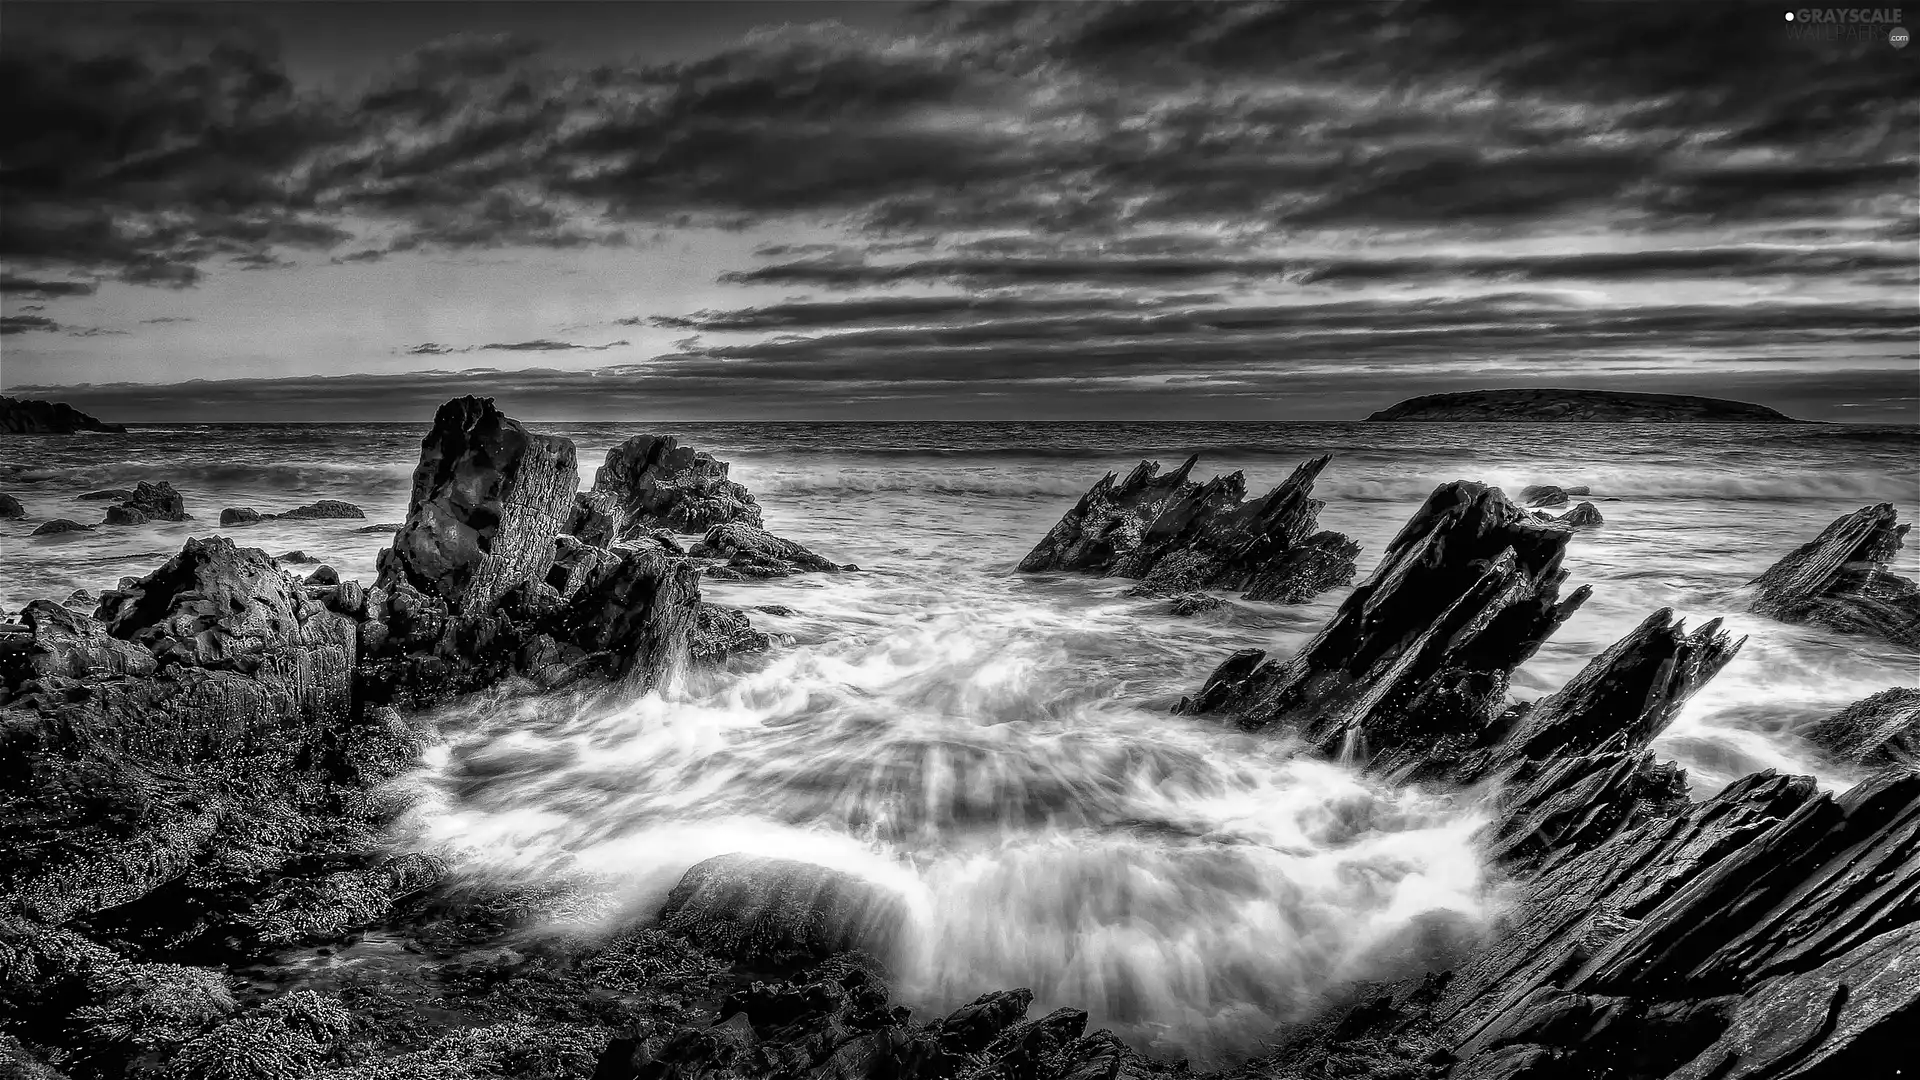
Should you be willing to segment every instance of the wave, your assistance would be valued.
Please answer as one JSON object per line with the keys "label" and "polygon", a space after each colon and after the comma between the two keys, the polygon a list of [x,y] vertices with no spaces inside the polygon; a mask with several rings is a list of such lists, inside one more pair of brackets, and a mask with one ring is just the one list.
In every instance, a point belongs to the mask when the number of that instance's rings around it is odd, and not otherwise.
{"label": "wave", "polygon": [[45,483],[89,487],[125,486],[141,481],[168,481],[178,487],[194,486],[300,488],[346,486],[371,491],[403,487],[415,468],[411,463],[385,462],[296,461],[254,464],[231,462],[201,464],[134,459],[121,461],[38,467],[17,467],[5,473],[8,479],[26,483]]}

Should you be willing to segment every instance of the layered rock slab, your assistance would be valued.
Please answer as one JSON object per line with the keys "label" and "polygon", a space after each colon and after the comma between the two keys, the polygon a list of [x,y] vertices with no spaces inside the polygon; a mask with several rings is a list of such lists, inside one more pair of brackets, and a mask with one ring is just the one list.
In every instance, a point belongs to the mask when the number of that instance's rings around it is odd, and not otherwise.
{"label": "layered rock slab", "polygon": [[1813,540],[1790,553],[1750,583],[1752,595],[1749,611],[1785,622],[1816,625],[1843,632],[1871,635],[1904,647],[1920,649],[1920,585],[1886,569],[1911,526],[1900,522],[1893,504],[1883,503],[1863,508],[1833,521]]}
{"label": "layered rock slab", "polygon": [[682,445],[672,436],[637,435],[610,449],[594,480],[592,493],[605,498],[614,518],[614,539],[627,539],[658,527],[686,533],[703,533],[714,526],[736,522],[757,527],[762,524],[761,510],[746,488],[728,479],[729,465],[706,452]]}
{"label": "layered rock slab", "polygon": [[1210,589],[1241,590],[1243,599],[1293,603],[1352,582],[1359,546],[1340,534],[1317,530],[1317,516],[1325,504],[1310,497],[1313,483],[1332,459],[1326,454],[1301,463],[1288,478],[1261,498],[1246,499],[1245,477],[1237,471],[1200,484],[1189,479],[1197,455],[1165,475],[1156,463],[1144,461],[1122,480],[1109,473],[1093,486],[1017,566],[1022,571],[1083,571],[1140,580],[1146,587],[1169,594]]}

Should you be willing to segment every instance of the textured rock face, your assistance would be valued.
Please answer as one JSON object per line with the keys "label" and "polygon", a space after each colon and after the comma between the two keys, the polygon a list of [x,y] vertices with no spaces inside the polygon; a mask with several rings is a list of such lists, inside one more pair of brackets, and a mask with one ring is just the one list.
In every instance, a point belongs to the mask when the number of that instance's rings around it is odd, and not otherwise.
{"label": "textured rock face", "polygon": [[639,435],[611,449],[595,477],[593,493],[610,497],[615,508],[615,536],[623,540],[659,527],[687,533],[701,533],[719,524],[740,523],[758,527],[762,522],[761,511],[746,488],[728,480],[728,465],[706,453],[682,446],[671,436]]}
{"label": "textured rock face", "polygon": [[1817,625],[1844,632],[1872,635],[1909,648],[1920,648],[1920,585],[1885,569],[1902,544],[1911,525],[1899,523],[1892,503],[1866,507],[1835,520],[1816,539],[1789,554],[1752,582],[1753,596],[1749,611],[1785,622]]}
{"label": "textured rock face", "polygon": [[230,507],[222,510],[219,519],[219,524],[224,527],[241,526],[255,524],[263,520],[263,516],[251,508],[243,508]]}
{"label": "textured rock face", "polygon": [[1801,731],[1801,736],[1839,760],[1850,764],[1876,768],[1894,765],[1920,770],[1920,688],[1898,687],[1885,690],[1863,699]]}
{"label": "textured rock face", "polygon": [[125,426],[105,423],[64,403],[0,396],[0,433],[15,434],[68,434],[79,432],[125,433]]}
{"label": "textured rock face", "polygon": [[152,520],[183,521],[192,519],[185,510],[183,497],[166,481],[155,484],[142,481],[123,501],[107,510],[104,524],[125,525],[144,524]]}
{"label": "textured rock face", "polygon": [[16,520],[26,516],[26,511],[20,502],[14,497],[8,494],[0,493],[0,520]]}
{"label": "textured rock face", "polygon": [[905,903],[882,888],[843,872],[803,862],[731,854],[710,859],[691,867],[671,892],[661,912],[661,926],[716,952],[757,965],[787,966],[819,962],[839,953],[858,948],[885,961],[892,955],[906,922]]}
{"label": "textured rock face", "polygon": [[714,526],[687,554],[697,559],[719,560],[719,564],[707,568],[708,575],[720,578],[767,578],[785,576],[803,572],[829,572],[856,569],[852,566],[836,564],[799,544],[776,536],[758,527],[737,523]]}
{"label": "textured rock face", "polygon": [[1260,498],[1245,499],[1245,476],[1235,471],[1200,485],[1187,479],[1198,458],[1191,458],[1173,472],[1161,476],[1157,464],[1144,462],[1118,484],[1111,473],[1095,485],[1018,565],[1022,571],[1081,570],[1140,580],[1148,587],[1169,594],[1214,588],[1241,591],[1244,599],[1293,603],[1352,582],[1359,546],[1340,534],[1317,530],[1317,517],[1324,504],[1310,498],[1313,482],[1332,459],[1324,455],[1300,464],[1288,479]]}
{"label": "textured rock face", "polygon": [[1445,393],[1407,399],[1367,417],[1368,421],[1513,421],[1522,422],[1567,421],[1719,422],[1724,423],[1802,423],[1771,408],[1746,402],[1694,396],[1591,390],[1529,388]]}
{"label": "textured rock face", "polygon": [[533,434],[495,409],[491,399],[464,397],[442,405],[422,445],[407,522],[380,560],[380,585],[404,581],[421,590],[442,597],[458,612],[482,610],[517,585],[544,580],[552,566],[553,538],[564,530],[572,512],[578,481],[573,446],[567,439]]}
{"label": "textured rock face", "polygon": [[1572,528],[1586,528],[1605,524],[1604,519],[1592,502],[1582,501],[1570,511],[1557,519],[1560,523]]}
{"label": "textured rock face", "polygon": [[338,500],[320,500],[273,516],[283,519],[304,520],[342,519],[365,519],[365,514],[361,509],[353,504]]}
{"label": "textured rock face", "polygon": [[95,527],[80,523],[71,519],[59,518],[42,523],[29,535],[33,536],[54,535],[73,532],[90,531]]}
{"label": "textured rock face", "polygon": [[583,583],[574,599],[567,621],[578,628],[573,641],[588,652],[608,654],[614,675],[645,687],[659,686],[674,679],[690,658],[700,616],[699,574],[693,567],[653,551],[624,551],[617,563],[600,569]]}
{"label": "textured rock face", "polygon": [[1267,660],[1260,650],[1244,650],[1221,665],[1183,711],[1232,713],[1245,727],[1278,727],[1297,732],[1323,754],[1399,743],[1394,733],[1407,727],[1471,735],[1489,725],[1504,701],[1508,677],[1590,594],[1584,586],[1562,601],[1558,592],[1566,576],[1560,567],[1570,530],[1539,522],[1494,489],[1464,481],[1440,486],[1387,547],[1381,566],[1345,600],[1331,621],[1297,655],[1285,661]]}

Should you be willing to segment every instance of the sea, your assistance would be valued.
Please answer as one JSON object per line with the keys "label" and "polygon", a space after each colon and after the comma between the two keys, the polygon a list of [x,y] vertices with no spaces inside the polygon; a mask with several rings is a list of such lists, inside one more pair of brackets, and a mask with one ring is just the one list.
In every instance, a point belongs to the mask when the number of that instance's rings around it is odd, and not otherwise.
{"label": "sea", "polygon": [[[486,694],[436,715],[438,737],[406,784],[419,798],[391,842],[438,852],[475,879],[568,880],[596,900],[554,911],[556,926],[644,919],[691,864],[735,850],[835,866],[897,894],[910,914],[896,997],[917,1009],[950,1009],[989,989],[1032,987],[1038,1010],[1072,1004],[1143,1049],[1216,1065],[1255,1053],[1272,1032],[1361,980],[1402,975],[1496,929],[1512,891],[1482,860],[1474,832],[1487,822],[1486,793],[1386,787],[1342,765],[1299,757],[1285,740],[1170,712],[1229,653],[1248,646],[1288,655],[1332,614],[1345,588],[1295,606],[1244,602],[1177,618],[1166,600],[1126,596],[1127,580],[1015,572],[1015,564],[1103,473],[1200,454],[1197,479],[1239,469],[1260,493],[1312,454],[1334,455],[1315,488],[1321,524],[1359,542],[1361,577],[1435,485],[1465,478],[1516,492],[1527,484],[1586,485],[1606,524],[1575,534],[1564,567],[1594,595],[1515,676],[1516,697],[1544,697],[1657,608],[1672,608],[1692,625],[1721,616],[1746,645],[1655,743],[1703,798],[1755,769],[1807,774],[1836,791],[1858,779],[1800,739],[1805,725],[1877,690],[1920,683],[1920,656],[1886,644],[1745,614],[1747,582],[1841,515],[1878,501],[1920,511],[1920,428],[1840,425],[1233,423],[665,423],[528,425],[575,441],[586,485],[608,449],[634,433],[671,434],[726,461],[764,507],[767,527],[860,571],[763,582],[704,582],[708,599],[744,607],[777,644],[647,696]],[[188,538],[219,532],[274,555],[297,550],[366,582],[391,534],[364,526],[403,521],[424,424],[149,425],[124,434],[15,438],[4,444],[0,488],[26,505],[27,520],[0,523],[0,609],[102,589],[154,570]],[[170,480],[196,520],[28,538],[49,517],[97,523],[105,506],[76,496],[141,480]],[[285,521],[221,530],[222,507],[278,512],[324,497],[359,504],[366,520]],[[1894,569],[1920,579],[1920,545],[1908,544]]]}

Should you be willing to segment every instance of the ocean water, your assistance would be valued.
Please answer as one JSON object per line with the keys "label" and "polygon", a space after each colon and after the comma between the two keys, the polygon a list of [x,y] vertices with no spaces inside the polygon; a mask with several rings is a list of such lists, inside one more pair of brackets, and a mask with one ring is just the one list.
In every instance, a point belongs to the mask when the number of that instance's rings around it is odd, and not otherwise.
{"label": "ocean water", "polygon": [[[425,796],[394,842],[442,850],[466,874],[590,881],[600,904],[555,917],[617,919],[651,908],[694,861],[735,850],[805,859],[854,871],[901,896],[913,914],[899,973],[903,1001],[948,1009],[990,988],[1032,986],[1040,1006],[1077,1005],[1143,1047],[1215,1064],[1255,1051],[1276,1024],[1299,1017],[1347,981],[1407,971],[1494,925],[1505,896],[1471,841],[1486,814],[1471,795],[1385,788],[1336,765],[1295,758],[1286,743],[1167,711],[1234,648],[1296,649],[1333,611],[1343,590],[1294,607],[1240,602],[1195,618],[1172,617],[1165,601],[1124,597],[1127,581],[1013,573],[1012,566],[1103,472],[1202,453],[1197,478],[1239,468],[1259,492],[1316,452],[1336,455],[1317,486],[1322,524],[1361,543],[1361,576],[1433,486],[1454,479],[1589,486],[1607,524],[1574,537],[1565,567],[1595,595],[1515,677],[1519,697],[1546,695],[1655,608],[1673,607],[1692,624],[1721,615],[1748,643],[1655,745],[1686,768],[1697,796],[1758,768],[1808,773],[1835,789],[1855,779],[1799,740],[1800,727],[1878,689],[1920,682],[1920,657],[1887,645],[1743,614],[1745,583],[1838,516],[1875,501],[1920,510],[1920,434],[1913,428],[1833,426],[1237,424],[532,424],[576,441],[586,483],[608,448],[632,433],[671,433],[726,460],[764,506],[768,526],[862,572],[761,583],[706,582],[711,600],[792,610],[751,616],[781,644],[647,698],[489,696],[451,707],[414,783]],[[0,488],[27,505],[27,521],[0,523],[0,609],[146,574],[190,537],[220,531],[274,554],[298,548],[366,581],[389,534],[356,529],[402,519],[422,425],[145,426],[125,435],[12,439],[0,464]],[[200,520],[28,539],[40,519],[99,520],[104,506],[74,496],[143,479],[172,481]],[[360,504],[367,521],[276,522],[218,531],[220,508],[287,509],[323,497]],[[1896,568],[1920,578],[1920,546],[1908,546]]]}

